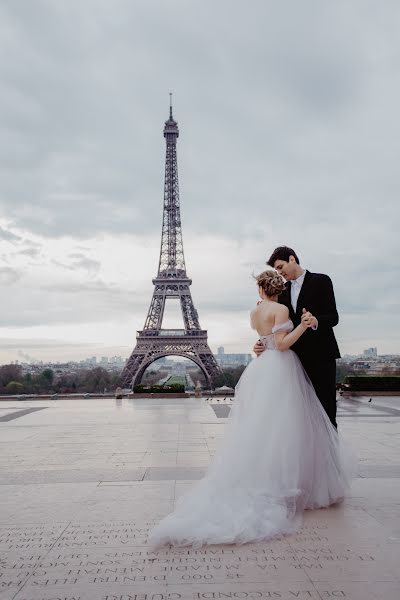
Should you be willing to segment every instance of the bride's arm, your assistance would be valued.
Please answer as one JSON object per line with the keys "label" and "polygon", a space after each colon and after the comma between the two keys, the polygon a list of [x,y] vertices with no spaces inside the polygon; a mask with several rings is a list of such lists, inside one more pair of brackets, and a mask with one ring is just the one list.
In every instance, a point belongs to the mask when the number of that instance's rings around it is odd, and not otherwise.
{"label": "bride's arm", "polygon": [[275,342],[277,349],[281,351],[285,351],[289,349],[301,336],[305,332],[308,327],[301,322],[294,330],[289,333],[287,332],[279,332],[275,333]]}
{"label": "bride's arm", "polygon": [[[289,349],[301,336],[305,332],[308,327],[303,320],[296,328],[290,332],[286,331],[279,331],[274,333],[275,339],[276,348],[281,351],[285,351]],[[274,327],[284,324],[288,319],[288,310],[285,306],[285,311],[281,310],[275,319],[275,323]]]}

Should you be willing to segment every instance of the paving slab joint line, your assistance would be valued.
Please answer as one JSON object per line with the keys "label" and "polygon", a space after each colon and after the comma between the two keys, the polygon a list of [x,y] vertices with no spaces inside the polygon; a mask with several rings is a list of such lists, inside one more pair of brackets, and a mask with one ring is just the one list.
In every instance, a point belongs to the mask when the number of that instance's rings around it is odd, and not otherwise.
{"label": "paving slab joint line", "polygon": [[0,418],[0,422],[8,422],[14,420],[31,413],[34,412],[43,410],[49,408],[47,407],[33,407],[31,408],[21,409],[16,412],[10,413],[1,417]]}
{"label": "paving slab joint line", "polygon": [[[302,572],[305,574],[308,580],[308,582],[315,591],[319,598],[321,598],[321,600],[325,600],[324,599],[315,586],[309,574],[305,571],[304,572],[304,567],[301,565],[300,567]],[[297,553],[296,552],[296,550],[288,540],[289,549],[290,548],[293,554]]]}
{"label": "paving slab joint line", "polygon": [[31,573],[29,574],[20,588],[18,589],[13,597],[13,600],[15,599],[18,594],[20,594],[32,576],[36,569],[36,568],[41,561],[43,561],[54,548],[55,544],[59,541],[62,536],[71,524],[73,522],[69,521],[65,528],[63,529],[57,538],[45,554],[38,559],[35,563]]}
{"label": "paving slab joint line", "polygon": [[314,589],[318,597],[322,600],[324,600],[323,596],[321,594],[317,588],[315,587],[314,582],[313,582],[310,580],[312,588]]}
{"label": "paving slab joint line", "polygon": [[[109,483],[110,485],[113,483],[117,483],[121,480],[113,480],[105,479],[107,480],[102,479],[97,482],[97,487],[101,486],[102,483]],[[144,480],[144,478],[147,472],[148,468],[146,468],[143,474],[141,479],[127,480],[131,482],[134,483],[145,481]]]}

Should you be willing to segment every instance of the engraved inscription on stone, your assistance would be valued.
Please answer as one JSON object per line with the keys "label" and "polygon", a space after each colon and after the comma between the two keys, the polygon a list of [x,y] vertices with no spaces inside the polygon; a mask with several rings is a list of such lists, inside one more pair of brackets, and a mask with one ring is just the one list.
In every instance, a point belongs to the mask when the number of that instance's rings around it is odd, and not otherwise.
{"label": "engraved inscription on stone", "polygon": [[90,595],[78,593],[80,595],[65,593],[58,591],[51,595],[43,595],[39,596],[35,595],[34,599],[28,595],[24,595],[20,600],[190,600],[219,600],[234,599],[238,600],[275,599],[289,600],[294,599],[304,600],[325,598],[334,600],[336,598],[350,598],[343,590],[321,592],[317,596],[315,590],[311,589],[301,589],[295,588],[282,590],[278,588],[269,590],[253,590],[250,586],[248,590],[238,590],[227,588],[222,591],[214,591],[208,586],[204,592],[194,591],[188,591],[187,588],[181,593],[176,591],[172,592],[156,592],[152,591],[146,592],[102,592],[94,591]]}
{"label": "engraved inscription on stone", "polygon": [[6,550],[15,551],[26,549],[50,549],[54,543],[58,538],[60,534],[66,525],[28,525],[24,527],[4,527],[0,528],[0,551]]}
{"label": "engraved inscription on stone", "polygon": [[148,532],[153,523],[142,523],[138,524],[130,522],[120,523],[78,524],[71,524],[66,530],[57,542],[56,547],[69,547],[73,548],[97,546],[112,546],[116,547],[125,545],[132,546],[145,545],[147,541]]}
{"label": "engraved inscription on stone", "polygon": [[[323,570],[326,565],[350,562],[366,563],[374,561],[374,557],[369,554],[359,553],[349,548],[339,553],[332,548],[304,548],[299,546],[294,550],[288,545],[260,547],[249,546],[239,547],[219,547],[195,550],[182,548],[162,549],[154,552],[144,546],[123,548],[95,547],[83,550],[60,549],[56,547],[43,558],[34,563],[15,562],[15,567],[25,568],[25,574],[31,574],[29,584],[36,587],[69,586],[92,586],[108,584],[131,585],[135,583],[186,583],[265,582],[273,580],[287,579],[289,575],[294,580],[308,580],[303,568]],[[86,526],[81,526],[85,534],[93,534],[93,527],[89,531]],[[108,528],[107,537],[111,534]],[[100,537],[97,531],[96,540]],[[119,529],[117,535],[122,536]],[[10,564],[8,569],[14,568]]]}
{"label": "engraved inscription on stone", "polygon": [[[147,545],[147,534],[154,523],[113,522],[109,523],[73,523],[68,525],[13,527],[0,529],[0,590],[17,591],[22,588],[21,600],[93,600],[151,600],[247,598],[324,598],[328,600],[350,597],[342,590],[318,591],[319,597],[309,581],[322,580],[327,567],[332,574],[332,565],[341,570],[346,567],[358,570],[375,563],[375,556],[370,551],[360,551],[354,546],[341,544],[338,549],[327,541],[326,525],[305,527],[288,540],[280,540],[269,543],[238,546],[216,546],[197,549],[187,548],[164,548],[153,550]],[[196,586],[191,593],[175,591],[180,585],[186,588],[187,584],[204,585],[204,592]],[[165,593],[166,585],[177,586],[173,592]],[[149,591],[138,593],[132,591],[137,587]],[[287,583],[286,589],[281,589],[282,581]],[[241,584],[238,590],[234,584]]]}

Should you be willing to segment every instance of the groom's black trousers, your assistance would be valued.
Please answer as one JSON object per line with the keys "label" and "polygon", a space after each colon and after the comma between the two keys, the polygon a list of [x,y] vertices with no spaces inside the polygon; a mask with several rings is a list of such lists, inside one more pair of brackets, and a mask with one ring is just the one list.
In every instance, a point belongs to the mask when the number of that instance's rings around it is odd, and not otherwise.
{"label": "groom's black trousers", "polygon": [[336,399],[336,362],[334,358],[327,361],[321,361],[315,360],[309,361],[301,359],[302,364],[312,383],[316,393],[332,424],[337,428],[336,415],[337,410]]}

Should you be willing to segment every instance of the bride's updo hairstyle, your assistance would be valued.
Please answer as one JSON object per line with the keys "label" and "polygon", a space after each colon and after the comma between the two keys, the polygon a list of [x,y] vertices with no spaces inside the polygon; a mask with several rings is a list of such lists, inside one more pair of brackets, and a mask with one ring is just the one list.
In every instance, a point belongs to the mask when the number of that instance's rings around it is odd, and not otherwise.
{"label": "bride's updo hairstyle", "polygon": [[285,283],[283,278],[277,271],[270,269],[272,270],[267,270],[261,273],[255,277],[258,286],[262,288],[267,296],[272,297],[281,294],[285,288]]}

